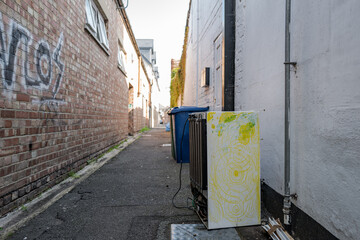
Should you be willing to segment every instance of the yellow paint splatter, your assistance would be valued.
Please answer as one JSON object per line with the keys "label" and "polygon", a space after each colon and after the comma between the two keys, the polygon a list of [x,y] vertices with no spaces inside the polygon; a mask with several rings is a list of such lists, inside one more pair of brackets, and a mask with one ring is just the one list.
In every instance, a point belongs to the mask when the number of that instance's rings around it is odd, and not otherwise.
{"label": "yellow paint splatter", "polygon": [[235,113],[231,112],[225,112],[221,114],[219,121],[219,123],[224,123],[234,121],[232,120],[236,119],[236,115],[237,116]]}
{"label": "yellow paint splatter", "polygon": [[207,120],[208,122],[212,120],[215,113],[216,112],[208,112],[207,116]]}
{"label": "yellow paint splatter", "polygon": [[213,124],[211,125],[212,129],[215,129],[215,125]]}
{"label": "yellow paint splatter", "polygon": [[245,145],[247,145],[248,144],[255,133],[255,131],[254,124],[252,122],[248,122],[247,124],[241,126],[239,130],[239,142]]}
{"label": "yellow paint splatter", "polygon": [[237,177],[238,177],[239,173],[236,169],[234,172],[234,176]]}

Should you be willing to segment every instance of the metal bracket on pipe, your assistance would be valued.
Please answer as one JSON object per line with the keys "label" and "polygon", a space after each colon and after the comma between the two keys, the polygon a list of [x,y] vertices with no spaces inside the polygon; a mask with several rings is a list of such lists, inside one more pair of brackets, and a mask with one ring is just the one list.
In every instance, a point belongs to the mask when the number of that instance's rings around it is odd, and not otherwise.
{"label": "metal bracket on pipe", "polygon": [[297,193],[293,193],[295,194],[291,194],[290,197],[295,200],[297,200],[298,196]]}
{"label": "metal bracket on pipe", "polygon": [[129,1],[130,0],[127,0],[126,6],[123,5],[125,4],[123,4],[121,0],[121,2],[122,4],[116,8],[119,9],[126,9],[128,7]]}
{"label": "metal bracket on pipe", "polygon": [[285,65],[289,64],[294,66],[294,68],[297,64],[297,62],[284,62]]}

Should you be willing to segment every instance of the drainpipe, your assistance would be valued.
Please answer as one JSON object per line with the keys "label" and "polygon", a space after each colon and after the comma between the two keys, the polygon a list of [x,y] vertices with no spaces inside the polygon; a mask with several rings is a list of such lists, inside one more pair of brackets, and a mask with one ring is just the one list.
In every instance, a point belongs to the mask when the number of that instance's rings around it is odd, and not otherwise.
{"label": "drainpipe", "polygon": [[223,80],[222,87],[223,85],[222,98],[222,102],[223,106],[222,107],[223,111],[234,111],[234,100],[235,66],[235,6],[235,0],[223,0],[223,4],[224,18],[223,20],[224,26],[223,25],[224,31],[224,56],[223,61],[224,65]]}
{"label": "drainpipe", "polygon": [[137,94],[138,98],[140,96],[141,80],[141,56],[138,56],[138,90]]}
{"label": "drainpipe", "polygon": [[291,9],[291,0],[286,0],[285,26],[285,87],[285,141],[284,164],[284,198],[283,203],[284,225],[290,225],[291,223],[290,211],[291,207],[290,182],[290,115],[290,65],[295,64],[290,61],[290,33]]}
{"label": "drainpipe", "polygon": [[199,55],[200,41],[200,37],[199,26],[200,28],[199,21],[200,18],[199,13],[200,15],[199,10],[200,5],[199,4],[200,0],[197,0],[197,28],[196,26],[197,30],[195,31],[197,31],[196,36],[197,34],[197,62],[196,79],[196,105],[198,108],[198,87],[200,81],[199,76],[199,70],[200,66],[199,61]]}
{"label": "drainpipe", "polygon": [[152,128],[152,109],[153,111],[152,106],[152,100],[151,95],[152,97],[152,91],[153,79],[151,84],[149,84],[149,105],[148,103],[149,107],[149,128]]}

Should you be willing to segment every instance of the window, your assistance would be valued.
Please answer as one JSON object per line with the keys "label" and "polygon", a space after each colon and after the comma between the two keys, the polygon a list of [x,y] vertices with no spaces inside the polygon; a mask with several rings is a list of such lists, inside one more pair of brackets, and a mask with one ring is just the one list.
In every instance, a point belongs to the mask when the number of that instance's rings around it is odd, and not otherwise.
{"label": "window", "polygon": [[123,47],[120,41],[119,40],[118,47],[118,67],[126,74],[125,68],[126,58],[126,52],[125,52]]}
{"label": "window", "polygon": [[93,1],[94,0],[86,0],[86,26],[87,28],[94,38],[96,38],[101,45],[107,50],[109,50],[109,44],[106,30],[105,21],[103,16]]}

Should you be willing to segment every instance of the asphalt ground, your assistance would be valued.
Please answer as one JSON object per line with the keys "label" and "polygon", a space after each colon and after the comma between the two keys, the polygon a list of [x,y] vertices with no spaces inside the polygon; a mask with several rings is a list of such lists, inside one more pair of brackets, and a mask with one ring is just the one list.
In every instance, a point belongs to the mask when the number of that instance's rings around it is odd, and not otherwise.
{"label": "asphalt ground", "polygon": [[[179,186],[179,165],[171,158],[170,133],[162,129],[152,129],[135,142],[127,147],[86,179],[77,185],[72,190],[41,213],[32,219],[6,239],[134,239],[170,239],[171,233],[171,224],[201,223],[196,214],[188,209],[178,209],[172,206],[172,198]],[[176,205],[187,207],[187,198],[191,196],[189,177],[188,164],[183,164],[182,177],[182,189],[176,197]],[[244,239],[268,239],[259,226],[247,228],[237,228],[239,235]]]}
{"label": "asphalt ground", "polygon": [[[51,206],[13,234],[9,239],[170,239],[170,223],[200,223],[195,213],[187,209],[177,209],[172,206],[171,200],[179,185],[179,165],[171,157],[171,147],[162,145],[171,143],[170,134],[163,129],[155,129],[145,133],[142,137],[122,151],[115,157]],[[184,164],[182,173],[183,189],[176,198],[176,203],[181,206],[186,206],[186,198],[191,196],[189,184],[188,164]]]}

